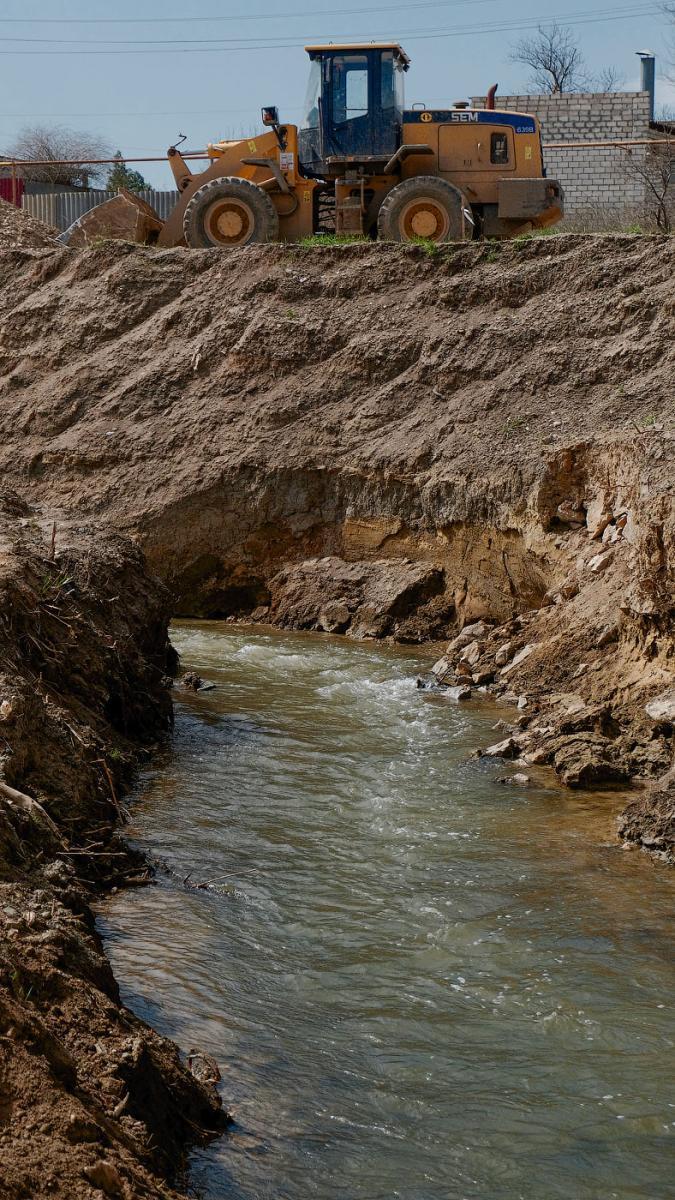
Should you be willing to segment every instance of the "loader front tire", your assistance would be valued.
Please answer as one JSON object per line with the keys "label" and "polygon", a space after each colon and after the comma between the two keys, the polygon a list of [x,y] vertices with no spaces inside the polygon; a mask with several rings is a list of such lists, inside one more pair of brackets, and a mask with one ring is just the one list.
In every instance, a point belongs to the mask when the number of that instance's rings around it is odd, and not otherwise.
{"label": "loader front tire", "polygon": [[203,184],[188,201],[183,220],[183,230],[186,243],[190,248],[235,247],[255,243],[276,241],[279,237],[279,216],[268,194],[250,180],[236,177],[220,177]]}
{"label": "loader front tire", "polygon": [[389,192],[381,206],[378,217],[378,235],[380,239],[398,242],[433,241],[438,243],[468,240],[472,237],[473,226],[467,218],[468,205],[461,192],[445,180],[435,176],[418,176],[399,183]]}

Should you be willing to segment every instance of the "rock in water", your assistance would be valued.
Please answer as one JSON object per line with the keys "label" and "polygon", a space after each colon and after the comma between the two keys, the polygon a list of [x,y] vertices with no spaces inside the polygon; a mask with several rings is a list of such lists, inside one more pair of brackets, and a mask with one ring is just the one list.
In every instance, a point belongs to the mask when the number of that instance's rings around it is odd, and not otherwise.
{"label": "rock in water", "polygon": [[517,758],[520,752],[520,747],[518,742],[512,737],[508,737],[501,742],[493,745],[481,751],[481,756],[488,757]]}
{"label": "rock in water", "polygon": [[220,1071],[217,1061],[211,1056],[193,1048],[188,1053],[188,1066],[193,1075],[203,1083],[210,1084],[215,1084],[220,1081],[222,1077]]}
{"label": "rock in water", "polygon": [[195,672],[187,672],[181,677],[180,682],[181,686],[187,690],[191,690],[196,692],[203,689],[205,687],[204,680]]}

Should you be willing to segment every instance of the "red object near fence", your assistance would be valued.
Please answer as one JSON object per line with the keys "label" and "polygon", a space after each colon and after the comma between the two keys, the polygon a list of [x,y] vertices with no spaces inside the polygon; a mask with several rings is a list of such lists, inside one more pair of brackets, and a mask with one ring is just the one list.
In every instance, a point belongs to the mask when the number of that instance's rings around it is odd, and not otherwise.
{"label": "red object near fence", "polygon": [[11,176],[0,178],[0,199],[13,204],[20,208],[25,188],[25,184],[23,179],[17,177],[13,179]]}

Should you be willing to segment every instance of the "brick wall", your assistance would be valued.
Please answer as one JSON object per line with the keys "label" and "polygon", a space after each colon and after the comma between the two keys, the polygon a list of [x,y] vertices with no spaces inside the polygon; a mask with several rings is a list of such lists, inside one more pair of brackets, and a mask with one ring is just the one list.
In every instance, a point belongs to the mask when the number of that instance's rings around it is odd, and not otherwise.
{"label": "brick wall", "polygon": [[[649,136],[650,98],[647,92],[571,93],[560,95],[525,95],[497,96],[496,107],[504,110],[531,113],[541,121],[545,162],[549,176],[560,180],[565,190],[567,215],[572,217],[592,209],[608,209],[627,217],[644,207],[645,183],[632,176],[627,164],[627,150],[611,147],[561,150],[546,149],[546,144],[553,142],[645,138]],[[634,146],[632,154],[644,160],[645,150]],[[484,104],[485,97],[474,97],[472,103],[476,108]]]}

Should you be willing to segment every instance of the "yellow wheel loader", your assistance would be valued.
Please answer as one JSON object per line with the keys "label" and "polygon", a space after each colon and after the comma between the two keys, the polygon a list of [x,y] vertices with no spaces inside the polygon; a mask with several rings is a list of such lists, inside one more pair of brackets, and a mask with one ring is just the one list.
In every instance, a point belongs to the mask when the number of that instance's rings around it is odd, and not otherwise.
{"label": "yellow wheel loader", "polygon": [[451,109],[405,108],[403,80],[411,62],[399,44],[306,46],[312,65],[302,126],[281,123],[276,106],[262,109],[263,133],[246,140],[217,142],[206,147],[211,165],[195,174],[176,147],[169,148],[168,159],[181,198],[164,224],[149,206],[126,192],[91,211],[79,222],[70,242],[89,241],[92,234],[124,237],[165,247],[229,247],[264,242],[293,242],[325,230],[401,242],[421,240],[444,242],[486,237],[504,238],[559,222],[564,211],[561,184],[545,177],[539,123],[533,115],[497,111],[493,87],[482,109],[458,101]]}

